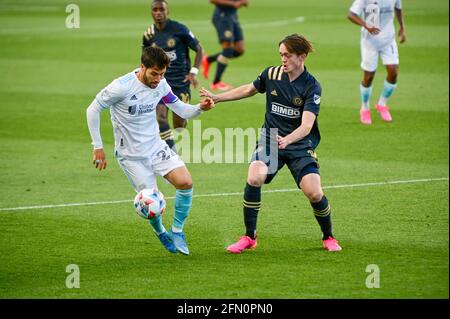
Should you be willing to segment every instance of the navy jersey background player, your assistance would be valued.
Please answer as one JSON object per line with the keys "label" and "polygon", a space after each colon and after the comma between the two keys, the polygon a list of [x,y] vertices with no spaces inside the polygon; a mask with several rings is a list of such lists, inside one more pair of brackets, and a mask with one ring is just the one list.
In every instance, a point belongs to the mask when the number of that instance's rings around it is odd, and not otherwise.
{"label": "navy jersey background player", "polygon": [[[201,60],[203,54],[203,50],[198,40],[186,26],[178,22],[168,18],[169,10],[166,0],[153,0],[151,8],[151,12],[154,22],[144,33],[143,40],[143,47],[156,46],[164,50],[171,60],[170,65],[165,75],[166,80],[171,87],[174,93],[185,103],[189,103],[191,95],[190,88],[191,83],[195,88],[198,83],[197,78],[198,70]],[[157,115],[161,137],[170,147],[174,149],[173,133],[168,122],[168,111],[166,106],[161,102],[157,108]],[[172,112],[172,123],[174,128],[179,129],[186,127],[186,120],[180,117],[176,114]],[[191,62],[189,54],[189,50],[196,51],[194,66],[191,67]]]}
{"label": "navy jersey background player", "polygon": [[266,93],[266,106],[265,119],[262,133],[249,166],[243,201],[244,221],[246,232],[237,242],[227,247],[228,251],[232,253],[240,253],[246,249],[256,248],[257,243],[256,228],[258,213],[261,207],[261,188],[264,183],[269,183],[280,169],[286,164],[295,180],[297,185],[308,199],[313,209],[314,215],[320,226],[323,236],[323,247],[329,251],[338,251],[342,249],[332,234],[331,209],[322,189],[318,163],[315,150],[321,140],[317,119],[320,110],[321,94],[321,87],[317,80],[309,73],[304,64],[309,52],[314,51],[311,43],[303,36],[294,34],[284,38],[279,44],[279,50],[282,66],[266,68],[255,81],[220,94],[213,94],[205,89],[201,89],[201,95],[212,98],[215,103],[240,99],[252,96],[258,93]]}
{"label": "navy jersey background player", "polygon": [[210,64],[217,61],[216,73],[213,81],[211,84],[211,89],[216,90],[227,90],[232,88],[232,86],[223,82],[221,80],[230,59],[243,55],[244,51],[244,39],[242,29],[239,22],[237,11],[239,8],[248,6],[248,0],[210,0],[211,3],[215,5],[212,21],[216,30],[222,48],[221,52],[208,56],[205,55],[202,60],[202,70],[204,78],[208,78]]}

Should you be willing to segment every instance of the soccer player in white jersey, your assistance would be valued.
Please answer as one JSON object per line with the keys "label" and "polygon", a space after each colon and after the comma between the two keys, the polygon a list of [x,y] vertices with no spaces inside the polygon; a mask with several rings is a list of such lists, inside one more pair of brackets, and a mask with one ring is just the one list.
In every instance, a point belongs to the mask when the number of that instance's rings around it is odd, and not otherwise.
{"label": "soccer player in white jersey", "polygon": [[188,256],[189,250],[185,241],[183,226],[191,208],[193,187],[191,176],[184,163],[160,138],[155,109],[161,99],[170,109],[181,117],[187,119],[193,118],[214,107],[213,99],[205,98],[197,105],[186,104],[174,95],[164,76],[170,61],[167,55],[162,49],[155,47],[147,47],[142,51],[140,68],[114,80],[98,94],[87,110],[87,121],[92,140],[93,150],[93,164],[100,170],[105,169],[107,164],[100,133],[100,113],[109,107],[114,131],[115,147],[115,155],[120,165],[136,192],[142,189],[156,187],[156,174],[162,176],[176,188],[174,207],[175,208],[173,227],[168,231],[163,227],[161,216],[150,219],[150,224],[158,238],[167,250],[173,253],[179,252]]}
{"label": "soccer player in white jersey", "polygon": [[400,44],[406,42],[406,36],[402,11],[401,0],[355,0],[350,8],[348,15],[348,19],[352,22],[361,26],[361,67],[364,71],[363,78],[360,88],[360,94],[362,103],[360,111],[360,121],[364,124],[372,124],[369,102],[372,91],[372,84],[377,67],[378,59],[380,55],[383,64],[386,66],[387,74],[381,94],[375,107],[380,114],[383,121],[391,122],[392,118],[387,105],[387,101],[396,88],[398,71],[399,59],[398,49],[395,37],[394,18],[394,14],[397,19],[399,24],[399,30],[398,35]]}

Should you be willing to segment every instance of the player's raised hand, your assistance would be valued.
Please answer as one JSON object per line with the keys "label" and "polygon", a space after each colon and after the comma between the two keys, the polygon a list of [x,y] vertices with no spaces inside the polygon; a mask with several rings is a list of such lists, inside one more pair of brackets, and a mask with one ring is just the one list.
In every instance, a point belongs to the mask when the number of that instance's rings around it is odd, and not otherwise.
{"label": "player's raised hand", "polygon": [[200,101],[200,107],[202,111],[207,111],[213,108],[214,108],[215,104],[213,99],[210,97],[206,97]]}
{"label": "player's raised hand", "polygon": [[107,164],[106,160],[106,156],[103,149],[94,149],[93,152],[93,165],[101,171],[102,169],[106,169]]}

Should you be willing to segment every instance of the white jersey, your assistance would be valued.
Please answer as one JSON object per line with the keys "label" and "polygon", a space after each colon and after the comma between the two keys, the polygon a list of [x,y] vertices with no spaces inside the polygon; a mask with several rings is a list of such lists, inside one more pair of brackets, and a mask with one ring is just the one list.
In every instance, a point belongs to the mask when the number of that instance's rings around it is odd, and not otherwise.
{"label": "white jersey", "polygon": [[121,156],[133,158],[143,158],[149,156],[152,152],[152,148],[156,142],[160,139],[158,122],[157,122],[155,109],[161,99],[170,103],[178,99],[172,92],[170,87],[164,78],[155,89],[153,89],[143,84],[137,77],[136,72],[139,70],[135,70],[115,80],[97,94],[96,100],[102,109],[110,108],[111,119],[113,126],[116,152]]}
{"label": "white jersey", "polygon": [[361,33],[362,39],[369,41],[372,44],[377,47],[382,47],[392,42],[395,38],[395,30],[394,25],[395,9],[401,9],[401,0],[355,0],[350,9],[351,12],[361,17],[365,21],[368,26],[380,29],[380,33],[376,35],[370,34],[365,28],[361,27]]}

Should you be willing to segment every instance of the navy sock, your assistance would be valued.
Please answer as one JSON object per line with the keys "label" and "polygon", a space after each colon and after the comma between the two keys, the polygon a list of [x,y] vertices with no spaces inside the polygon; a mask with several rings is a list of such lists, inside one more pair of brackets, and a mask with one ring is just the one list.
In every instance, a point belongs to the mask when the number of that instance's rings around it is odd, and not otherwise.
{"label": "navy sock", "polygon": [[224,50],[218,55],[217,60],[217,65],[216,74],[213,83],[217,83],[217,82],[221,81],[222,76],[227,66],[229,61],[233,56],[234,52],[234,48],[230,47],[229,48],[222,49]]}
{"label": "navy sock", "polygon": [[314,203],[310,203],[313,209],[313,210],[315,217],[319,224],[323,233],[323,239],[327,239],[329,236],[334,237],[332,233],[331,213],[331,209],[327,199],[324,195],[321,200],[318,202]]}
{"label": "navy sock", "polygon": [[213,82],[214,84],[220,82],[223,74],[228,64],[225,64],[218,61],[217,63],[217,67],[215,77]]}
{"label": "navy sock", "polygon": [[256,237],[256,230],[257,218],[261,205],[261,187],[256,187],[252,186],[247,183],[245,187],[243,205],[244,221],[246,229],[246,235],[253,239],[257,238]]}

